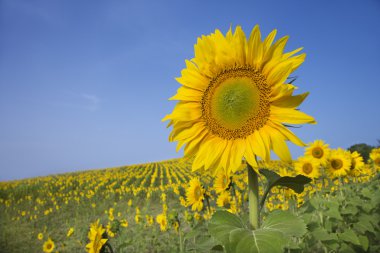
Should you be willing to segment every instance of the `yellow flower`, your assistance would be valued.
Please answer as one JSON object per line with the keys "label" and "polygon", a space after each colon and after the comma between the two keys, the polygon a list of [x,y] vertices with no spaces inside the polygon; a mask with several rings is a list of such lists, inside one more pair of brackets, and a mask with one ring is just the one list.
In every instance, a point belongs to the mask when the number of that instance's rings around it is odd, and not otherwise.
{"label": "yellow flower", "polygon": [[370,152],[370,157],[373,162],[374,165],[377,170],[380,171],[380,148],[375,148],[377,149],[372,149],[371,154]]}
{"label": "yellow flower", "polygon": [[222,207],[229,208],[230,206],[230,204],[232,199],[230,195],[230,193],[225,191],[220,194],[219,195],[216,202],[217,206]]}
{"label": "yellow flower", "polygon": [[215,191],[218,193],[222,192],[228,189],[229,187],[231,182],[230,177],[224,170],[220,170],[217,174],[215,179],[214,186]]}
{"label": "yellow flower", "polygon": [[295,163],[295,169],[298,173],[306,176],[310,178],[318,178],[320,175],[319,167],[319,163],[317,160],[310,156],[307,156],[303,157],[299,157],[297,161]]}
{"label": "yellow flower", "polygon": [[241,167],[243,156],[257,171],[256,155],[269,162],[271,148],[282,160],[291,161],[291,156],[286,142],[287,140],[304,147],[304,143],[287,128],[285,124],[296,124],[315,123],[314,118],[296,109],[303,101],[307,97],[308,93],[293,96],[293,92],[297,87],[287,82],[289,75],[301,65],[305,58],[305,54],[296,55],[302,48],[297,49],[288,53],[283,52],[289,36],[282,37],[272,45],[277,30],[272,31],[263,42],[258,25],[253,29],[248,40],[241,27],[237,26],[234,32],[230,29],[225,36],[218,30],[209,35],[199,38],[195,47],[195,57],[191,60],[186,62],[186,67],[177,80],[182,85],[171,99],[179,101],[171,114],[164,117],[163,121],[169,120],[169,125],[174,127],[169,137],[169,141],[178,141],[177,150],[186,144],[184,151],[186,157],[196,156],[192,166],[193,171],[201,169],[209,170],[214,174],[221,169],[234,172]]}
{"label": "yellow flower", "polygon": [[43,233],[39,233],[37,237],[39,239],[37,240],[42,240],[43,238]]}
{"label": "yellow flower", "polygon": [[121,226],[126,227],[130,226],[129,225],[128,221],[126,219],[122,219],[124,220],[121,220]]}
{"label": "yellow flower", "polygon": [[189,186],[186,190],[186,196],[188,204],[188,205],[192,205],[192,210],[194,211],[196,210],[201,211],[203,208],[203,203],[204,195],[205,191],[200,182],[198,178],[193,178],[190,180],[190,184]]}
{"label": "yellow flower", "polygon": [[187,207],[187,203],[183,196],[181,196],[179,197],[180,203],[181,205],[185,207]]}
{"label": "yellow flower", "polygon": [[361,170],[364,165],[363,158],[357,151],[353,151],[355,152],[350,153],[351,157],[351,164],[350,169],[348,173],[351,176],[357,177],[361,174]]}
{"label": "yellow flower", "polygon": [[346,151],[340,148],[339,149],[331,151],[329,161],[328,159],[327,169],[329,174],[331,178],[340,177],[347,175],[348,171],[350,170],[351,164],[351,159],[350,154]]}
{"label": "yellow flower", "polygon": [[329,157],[330,152],[329,145],[324,143],[322,140],[316,140],[312,143],[308,144],[308,146],[305,150],[305,156],[309,156],[312,157],[318,161],[321,165],[325,166]]}
{"label": "yellow flower", "polygon": [[177,234],[179,231],[179,223],[180,222],[176,221],[173,223],[173,227]]}
{"label": "yellow flower", "polygon": [[54,250],[55,246],[54,242],[50,239],[52,238],[48,238],[48,240],[44,242],[43,247],[43,252],[48,253],[52,252]]}
{"label": "yellow flower", "polygon": [[160,226],[160,230],[162,231],[166,231],[167,229],[167,218],[165,213],[163,213],[158,215],[157,214],[156,220],[157,222]]}
{"label": "yellow flower", "polygon": [[86,245],[86,249],[88,253],[99,253],[104,244],[107,242],[107,239],[104,239],[103,236],[105,230],[101,224],[99,224],[99,220],[96,221],[96,222],[90,225],[90,230],[88,234],[88,239],[91,241]]}
{"label": "yellow flower", "polygon": [[67,237],[70,237],[74,232],[74,228],[70,227],[70,228],[67,233]]}

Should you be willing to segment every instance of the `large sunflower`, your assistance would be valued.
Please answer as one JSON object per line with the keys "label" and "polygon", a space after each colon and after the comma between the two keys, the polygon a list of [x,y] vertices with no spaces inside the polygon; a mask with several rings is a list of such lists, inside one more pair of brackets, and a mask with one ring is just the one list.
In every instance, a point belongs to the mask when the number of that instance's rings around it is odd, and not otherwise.
{"label": "large sunflower", "polygon": [[328,144],[324,143],[324,141],[320,140],[316,140],[312,143],[308,144],[308,146],[305,150],[305,156],[309,156],[314,158],[316,160],[322,165],[325,166],[329,157],[330,153],[330,149]]}
{"label": "large sunflower", "polygon": [[313,158],[309,156],[304,156],[306,157],[300,157],[295,163],[295,170],[299,173],[308,177],[313,178],[318,178],[320,175],[320,171],[319,169],[320,165],[318,161]]}
{"label": "large sunflower", "polygon": [[205,190],[202,186],[198,178],[193,178],[190,180],[190,184],[189,186],[186,190],[186,196],[188,205],[191,205],[194,212],[196,210],[201,211],[203,208],[203,202],[204,198]]}
{"label": "large sunflower", "polygon": [[293,97],[295,86],[287,82],[289,75],[301,65],[305,58],[305,54],[296,55],[302,48],[287,53],[283,52],[289,36],[284,37],[273,43],[277,30],[272,31],[263,41],[258,25],[254,27],[248,39],[239,25],[234,32],[230,29],[225,36],[218,30],[209,35],[199,38],[195,47],[195,58],[186,61],[186,68],[181,72],[182,76],[176,80],[183,85],[170,100],[179,100],[172,113],[166,116],[162,121],[169,120],[169,125],[174,127],[169,137],[169,141],[178,141],[177,150],[186,144],[184,151],[186,156],[196,156],[191,169],[206,169],[214,173],[221,169],[235,172],[241,165],[243,156],[252,167],[256,167],[256,156],[269,161],[271,148],[281,159],[291,161],[291,156],[285,141],[289,140],[298,145],[303,146],[303,142],[288,129],[285,124],[294,124],[315,123],[314,118],[296,109],[308,95],[308,92]]}
{"label": "large sunflower", "polygon": [[380,171],[380,148],[375,148],[377,149],[372,149],[371,154],[370,152],[370,157],[373,162],[374,165],[377,170]]}
{"label": "large sunflower", "polygon": [[340,148],[331,151],[327,166],[328,172],[330,177],[332,178],[346,176],[348,173],[350,169],[351,165],[351,156],[349,152]]}
{"label": "large sunflower", "polygon": [[352,152],[350,152],[351,158],[351,164],[350,169],[348,173],[350,176],[357,177],[361,174],[361,168],[364,166],[363,157],[356,151]]}

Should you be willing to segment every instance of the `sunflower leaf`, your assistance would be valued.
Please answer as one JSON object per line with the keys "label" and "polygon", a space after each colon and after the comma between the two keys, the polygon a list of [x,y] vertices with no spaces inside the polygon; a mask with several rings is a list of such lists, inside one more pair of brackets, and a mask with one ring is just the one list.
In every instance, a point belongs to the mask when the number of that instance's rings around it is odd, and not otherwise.
{"label": "sunflower leaf", "polygon": [[289,188],[293,190],[297,193],[299,194],[303,192],[304,190],[304,185],[311,182],[311,179],[307,177],[302,175],[298,175],[294,177],[286,176],[282,177],[278,174],[270,170],[266,169],[260,169],[259,172],[266,177],[267,181],[267,185],[263,196],[260,203],[260,208],[262,208],[263,207],[267,196],[272,188],[276,186],[283,186]]}
{"label": "sunflower leaf", "polygon": [[270,252],[279,253],[283,252],[290,238],[294,236],[299,237],[306,233],[306,225],[301,218],[295,216],[289,212],[283,211],[274,211],[268,215],[261,228],[253,230],[246,228],[239,217],[226,211],[217,211],[210,221],[208,226],[209,232],[213,237],[220,241],[227,253],[247,252],[251,253],[262,252]]}

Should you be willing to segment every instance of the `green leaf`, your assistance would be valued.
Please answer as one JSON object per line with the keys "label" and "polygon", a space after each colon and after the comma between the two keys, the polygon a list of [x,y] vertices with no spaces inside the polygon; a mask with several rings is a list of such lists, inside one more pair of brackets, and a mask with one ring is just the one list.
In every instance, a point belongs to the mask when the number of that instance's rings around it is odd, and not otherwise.
{"label": "green leaf", "polygon": [[258,253],[262,252],[283,253],[286,241],[282,233],[277,231],[271,230],[258,229],[258,230],[239,229],[231,232],[230,240],[232,241],[231,247],[232,251],[230,252],[238,253],[242,252],[247,253]]}
{"label": "green leaf", "polygon": [[347,230],[340,234],[338,234],[339,239],[340,239],[344,241],[349,242],[356,245],[361,245],[358,236],[351,230]]}
{"label": "green leaf", "polygon": [[339,252],[350,253],[356,253],[356,251],[349,246],[349,245],[345,243],[341,243],[341,248],[340,246]]}
{"label": "green leaf", "polygon": [[301,237],[307,232],[306,225],[302,219],[287,211],[278,210],[271,212],[263,223],[262,226],[263,229],[274,230],[281,232],[286,236],[289,237],[295,236],[297,237]]}
{"label": "green leaf", "polygon": [[205,237],[203,238],[199,238],[201,239],[197,240],[195,247],[197,251],[201,251],[203,252],[207,251],[207,252],[216,247],[219,243],[212,237]]}
{"label": "green leaf", "polygon": [[267,188],[269,189],[275,186],[282,186],[287,187],[293,190],[297,193],[302,193],[304,189],[304,185],[311,182],[311,179],[307,177],[302,175],[298,175],[295,177],[290,177],[288,176],[282,177],[276,173],[267,169],[261,169],[259,172],[265,176],[268,182],[268,186]]}
{"label": "green leaf", "polygon": [[230,245],[230,233],[234,230],[239,229],[243,229],[244,225],[239,217],[227,211],[221,210],[215,212],[208,225],[208,229],[210,234],[216,239],[220,241],[224,246],[227,252],[231,252]]}
{"label": "green leaf", "polygon": [[323,228],[317,228],[311,233],[314,238],[321,241],[328,241],[333,240],[337,241],[338,239],[337,235],[334,233],[329,233]]}
{"label": "green leaf", "polygon": [[254,253],[265,252],[282,253],[290,237],[295,236],[303,236],[306,232],[306,226],[302,219],[289,212],[283,211],[274,211],[268,215],[261,228],[253,230],[246,228],[239,217],[226,211],[217,211],[210,221],[208,226],[210,234],[222,243],[227,253],[237,253],[241,252]]}
{"label": "green leaf", "polygon": [[341,210],[341,214],[346,215],[348,215],[355,216],[358,212],[359,211],[357,207],[353,205],[349,204],[345,207],[345,208]]}
{"label": "green leaf", "polygon": [[368,236],[364,236],[360,235],[358,237],[361,245],[364,250],[367,251],[367,250],[369,246],[369,241],[367,237]]}

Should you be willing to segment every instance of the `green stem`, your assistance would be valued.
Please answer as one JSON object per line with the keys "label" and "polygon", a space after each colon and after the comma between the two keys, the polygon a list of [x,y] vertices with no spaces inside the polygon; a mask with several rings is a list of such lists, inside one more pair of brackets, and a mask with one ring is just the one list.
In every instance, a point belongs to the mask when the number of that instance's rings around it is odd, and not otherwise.
{"label": "green stem", "polygon": [[257,174],[250,164],[249,163],[247,167],[248,169],[248,188],[249,208],[249,222],[253,229],[258,229],[259,227],[259,193],[258,176]]}
{"label": "green stem", "polygon": [[182,237],[182,233],[180,227],[178,228],[179,232],[179,238],[180,248],[180,252],[183,253],[184,251]]}

